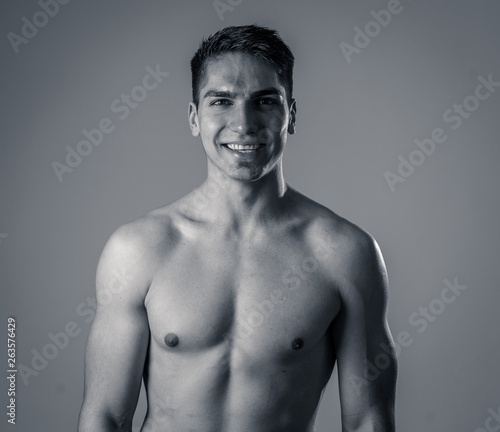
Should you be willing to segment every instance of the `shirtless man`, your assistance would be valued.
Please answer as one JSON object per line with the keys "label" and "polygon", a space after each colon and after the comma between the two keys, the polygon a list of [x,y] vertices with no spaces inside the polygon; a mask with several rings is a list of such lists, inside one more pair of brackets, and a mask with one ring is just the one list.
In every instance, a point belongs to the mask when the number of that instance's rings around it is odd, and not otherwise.
{"label": "shirtless man", "polygon": [[85,395],[79,422],[79,432],[130,431],[143,378],[148,398],[148,411],[141,431],[176,432],[312,432],[321,396],[337,361],[343,431],[394,432],[394,402],[396,370],[394,347],[386,319],[387,275],[377,244],[369,234],[285,184],[281,160],[288,135],[295,132],[296,103],[292,96],[293,55],[274,30],[255,26],[227,27],[203,42],[191,63],[193,78],[193,100],[189,106],[189,122],[193,136],[200,136],[208,164],[207,180],[196,190],[182,198],[116,230],[105,247],[97,269],[98,310],[89,336],[86,358]]}

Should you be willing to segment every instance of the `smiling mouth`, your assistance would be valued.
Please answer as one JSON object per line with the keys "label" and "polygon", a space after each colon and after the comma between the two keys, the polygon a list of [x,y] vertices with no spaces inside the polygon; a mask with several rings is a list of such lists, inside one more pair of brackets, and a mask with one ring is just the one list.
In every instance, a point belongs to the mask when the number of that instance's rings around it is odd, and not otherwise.
{"label": "smiling mouth", "polygon": [[264,147],[264,144],[245,144],[247,145],[230,143],[228,144],[221,144],[225,147],[233,151],[235,151],[243,153],[253,152],[258,150],[263,147]]}

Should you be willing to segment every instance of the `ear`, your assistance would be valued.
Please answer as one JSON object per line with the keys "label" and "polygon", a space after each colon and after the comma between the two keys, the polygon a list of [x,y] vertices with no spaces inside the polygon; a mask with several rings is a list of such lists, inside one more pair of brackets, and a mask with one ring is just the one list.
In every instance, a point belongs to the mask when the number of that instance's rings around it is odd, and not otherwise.
{"label": "ear", "polygon": [[296,130],[296,111],[297,107],[296,100],[292,98],[292,100],[290,106],[289,122],[287,130],[289,134],[294,134]]}
{"label": "ear", "polygon": [[199,136],[200,132],[199,120],[198,117],[197,108],[194,102],[190,102],[189,107],[188,119],[191,130],[192,135],[195,137]]}

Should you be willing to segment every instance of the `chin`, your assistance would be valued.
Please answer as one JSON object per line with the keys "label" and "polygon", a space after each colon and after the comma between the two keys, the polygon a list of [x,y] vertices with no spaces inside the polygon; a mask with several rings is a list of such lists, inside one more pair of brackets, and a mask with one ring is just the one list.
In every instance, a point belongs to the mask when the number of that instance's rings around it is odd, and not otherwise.
{"label": "chin", "polygon": [[269,164],[262,164],[258,166],[253,165],[253,166],[250,165],[246,167],[244,166],[233,167],[233,169],[226,170],[226,175],[232,179],[241,181],[254,182],[260,180],[265,177],[272,174],[276,167],[276,163],[272,164],[268,163]]}
{"label": "chin", "polygon": [[231,179],[240,181],[245,182],[253,182],[259,180],[266,175],[264,174],[266,173],[231,173],[233,174],[228,174],[228,175]]}

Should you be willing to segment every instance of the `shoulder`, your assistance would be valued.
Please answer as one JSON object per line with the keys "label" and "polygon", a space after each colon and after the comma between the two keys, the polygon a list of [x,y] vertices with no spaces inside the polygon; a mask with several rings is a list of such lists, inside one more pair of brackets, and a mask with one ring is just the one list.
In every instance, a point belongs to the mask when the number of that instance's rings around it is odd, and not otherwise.
{"label": "shoulder", "polygon": [[174,219],[169,209],[165,208],[149,213],[130,222],[122,225],[111,234],[102,252],[97,269],[97,285],[108,285],[118,278],[122,286],[132,285],[135,290],[147,289],[158,267],[175,244],[178,237]]}
{"label": "shoulder", "polygon": [[362,228],[343,218],[339,218],[336,223],[336,229],[330,231],[330,241],[333,245],[335,253],[331,261],[331,276],[339,290],[344,305],[348,303],[363,305],[363,309],[369,305],[377,310],[376,305],[385,305],[387,301],[387,273],[384,261],[378,244],[374,237]]}
{"label": "shoulder", "polygon": [[197,190],[175,201],[154,210],[132,221],[121,226],[111,235],[103,253],[111,252],[115,256],[126,261],[142,261],[149,261],[153,262],[169,253],[181,242],[184,235],[192,229],[192,224],[197,222],[199,215],[198,208],[193,203],[197,196]]}
{"label": "shoulder", "polygon": [[115,258],[127,261],[130,260],[136,260],[145,255],[149,258],[156,252],[159,252],[162,246],[166,244],[174,231],[172,222],[168,216],[160,217],[151,213],[125,224],[124,224],[113,232],[108,241],[103,252],[104,255],[111,255]]}
{"label": "shoulder", "polygon": [[324,267],[340,290],[345,292],[372,289],[376,286],[384,288],[386,283],[386,269],[378,243],[372,235],[357,225],[309,198],[305,198],[305,207],[308,213],[308,222],[306,232],[306,241],[311,249],[320,249],[324,251]]}
{"label": "shoulder", "polygon": [[327,243],[333,248],[343,252],[342,256],[346,256],[358,255],[369,255],[376,245],[375,239],[365,230],[319,203],[307,197],[296,191],[293,191],[295,204],[294,206],[300,213],[300,219],[306,221],[305,228],[306,241],[314,243],[320,242]]}
{"label": "shoulder", "polygon": [[366,265],[379,255],[380,251],[377,243],[372,235],[357,225],[350,221],[325,208],[318,217],[316,217],[311,225],[311,231],[316,238],[323,238],[336,252],[336,259],[344,266],[353,266]]}

